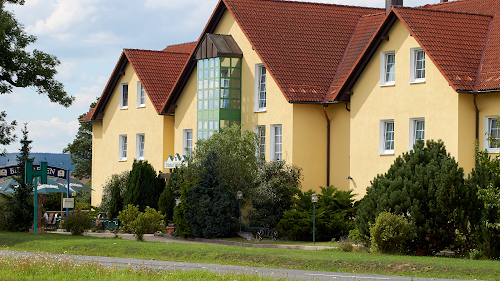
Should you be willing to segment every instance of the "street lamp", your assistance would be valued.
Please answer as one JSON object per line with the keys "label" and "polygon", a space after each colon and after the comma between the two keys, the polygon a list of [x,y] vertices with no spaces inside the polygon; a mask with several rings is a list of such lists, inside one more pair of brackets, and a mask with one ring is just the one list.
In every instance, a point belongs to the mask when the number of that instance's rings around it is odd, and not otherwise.
{"label": "street lamp", "polygon": [[315,203],[318,202],[318,195],[316,194],[312,194],[311,196],[311,200],[313,204],[313,243],[315,246]]}
{"label": "street lamp", "polygon": [[241,228],[241,201],[243,197],[243,195],[242,191],[238,191],[236,195],[237,198],[239,203],[239,220],[240,228],[240,232],[242,231]]}

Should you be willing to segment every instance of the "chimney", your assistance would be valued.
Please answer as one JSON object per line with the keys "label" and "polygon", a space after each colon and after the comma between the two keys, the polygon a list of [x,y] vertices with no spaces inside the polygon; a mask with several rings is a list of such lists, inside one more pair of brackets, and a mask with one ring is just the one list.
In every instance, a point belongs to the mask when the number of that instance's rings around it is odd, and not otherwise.
{"label": "chimney", "polygon": [[448,0],[440,0],[440,3],[448,2]]}
{"label": "chimney", "polygon": [[[403,6],[403,0],[386,0],[386,15],[390,10],[392,5],[393,6]],[[444,0],[440,0],[442,1]]]}

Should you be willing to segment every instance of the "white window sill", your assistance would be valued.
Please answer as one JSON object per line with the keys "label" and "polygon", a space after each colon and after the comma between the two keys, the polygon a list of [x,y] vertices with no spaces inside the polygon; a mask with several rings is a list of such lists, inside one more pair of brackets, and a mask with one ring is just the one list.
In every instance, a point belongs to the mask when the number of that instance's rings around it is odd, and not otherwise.
{"label": "white window sill", "polygon": [[487,148],[486,151],[490,154],[499,154],[500,152],[500,148]]}
{"label": "white window sill", "polygon": [[395,82],[388,82],[384,84],[380,84],[380,87],[386,87],[395,86]]}
{"label": "white window sill", "polygon": [[146,159],[143,157],[138,157],[140,158],[136,158],[136,160],[143,161]]}
{"label": "white window sill", "polygon": [[260,108],[255,110],[254,109],[254,113],[260,113],[268,111],[265,109],[267,108]]}
{"label": "white window sill", "polygon": [[139,105],[139,106],[136,107],[138,108],[145,108],[147,106],[143,105]]}
{"label": "white window sill", "polygon": [[127,158],[123,158],[118,160],[120,162],[126,162],[127,160]]}
{"label": "white window sill", "polygon": [[394,155],[394,151],[392,150],[387,150],[389,151],[385,151],[378,154],[381,156],[389,156],[393,155],[392,156]]}
{"label": "white window sill", "polygon": [[425,83],[425,79],[421,80],[410,81],[409,84],[421,84]]}
{"label": "white window sill", "polygon": [[126,107],[120,107],[120,110],[124,110],[128,109],[128,106],[124,106]]}

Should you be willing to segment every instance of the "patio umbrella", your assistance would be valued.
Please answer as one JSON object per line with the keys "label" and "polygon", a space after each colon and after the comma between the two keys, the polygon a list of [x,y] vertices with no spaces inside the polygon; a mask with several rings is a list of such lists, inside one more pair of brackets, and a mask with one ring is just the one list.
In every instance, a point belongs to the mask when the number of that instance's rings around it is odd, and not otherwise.
{"label": "patio umbrella", "polygon": [[[66,193],[67,191],[66,187],[58,183],[58,181],[51,177],[47,177],[47,184],[42,184],[38,183],[37,189],[38,193],[46,194],[49,193]],[[0,183],[0,193],[7,194],[13,194],[15,191],[13,187],[20,185],[15,179],[11,178]],[[70,184],[70,192],[78,192],[73,189]]]}
{"label": "patio umbrella", "polygon": [[[75,179],[71,178],[70,179],[70,193],[72,190],[72,192],[91,191],[92,189],[90,187],[82,183]],[[67,180],[65,179],[60,178],[56,178],[48,177],[55,180],[59,185],[63,185],[65,188],[67,185]]]}

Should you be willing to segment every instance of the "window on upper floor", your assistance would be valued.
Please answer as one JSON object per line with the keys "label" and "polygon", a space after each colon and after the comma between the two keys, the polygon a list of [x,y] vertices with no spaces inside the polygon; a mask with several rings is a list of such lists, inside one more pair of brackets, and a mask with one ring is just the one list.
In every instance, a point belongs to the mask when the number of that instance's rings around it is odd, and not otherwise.
{"label": "window on upper floor", "polygon": [[255,75],[255,107],[254,111],[259,112],[266,111],[266,81],[267,71],[264,65],[262,64],[256,64]]}
{"label": "window on upper floor", "polygon": [[128,84],[120,84],[120,109],[127,109],[128,107]]}
{"label": "window on upper floor", "polygon": [[145,90],[143,86],[140,82],[137,82],[137,107],[140,108],[145,107],[146,98],[146,94]]}
{"label": "window on upper floor", "polygon": [[282,160],[282,125],[271,125],[271,160]]}
{"label": "window on upper floor", "polygon": [[139,160],[144,160],[145,158],[145,134],[137,134],[136,137],[136,159]]}
{"label": "window on upper floor", "polygon": [[259,147],[258,156],[263,160],[265,160],[266,148],[266,127],[264,126],[260,126],[260,125],[255,127],[255,132],[258,136],[259,140]]}
{"label": "window on upper floor", "polygon": [[411,67],[410,72],[410,83],[420,83],[425,82],[425,52],[420,48],[412,48],[410,54],[410,63]]}
{"label": "window on upper floor", "polygon": [[484,123],[485,133],[484,148],[490,153],[500,153],[500,134],[499,117],[497,116],[487,116]]}
{"label": "window on upper floor", "polygon": [[410,134],[409,138],[410,140],[409,149],[412,150],[416,142],[420,139],[425,141],[425,119],[423,118],[411,118],[409,126],[410,130]]}
{"label": "window on upper floor", "polygon": [[119,161],[127,161],[127,135],[120,135],[119,138]]}
{"label": "window on upper floor", "polygon": [[380,123],[380,143],[379,154],[382,155],[393,155],[394,153],[394,142],[395,144],[394,133],[395,129],[394,124],[394,120],[381,120]]}
{"label": "window on upper floor", "polygon": [[183,131],[183,149],[186,154],[187,155],[191,154],[193,149],[193,130],[191,129],[186,129],[184,130]]}
{"label": "window on upper floor", "polygon": [[380,76],[380,85],[383,86],[391,86],[395,85],[395,53],[396,52],[393,51],[389,52],[382,52],[381,55],[380,59],[381,63]]}

